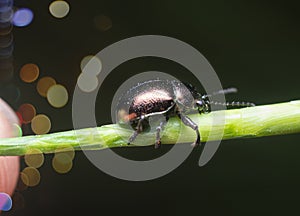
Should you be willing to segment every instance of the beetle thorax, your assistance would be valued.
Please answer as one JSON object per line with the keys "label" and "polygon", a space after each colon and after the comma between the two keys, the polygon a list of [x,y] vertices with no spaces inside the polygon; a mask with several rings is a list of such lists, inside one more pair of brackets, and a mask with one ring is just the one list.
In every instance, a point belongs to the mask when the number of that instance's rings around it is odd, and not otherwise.
{"label": "beetle thorax", "polygon": [[183,111],[188,111],[194,108],[194,99],[191,93],[183,84],[179,83],[175,83],[174,86],[174,94],[176,103],[182,110]]}

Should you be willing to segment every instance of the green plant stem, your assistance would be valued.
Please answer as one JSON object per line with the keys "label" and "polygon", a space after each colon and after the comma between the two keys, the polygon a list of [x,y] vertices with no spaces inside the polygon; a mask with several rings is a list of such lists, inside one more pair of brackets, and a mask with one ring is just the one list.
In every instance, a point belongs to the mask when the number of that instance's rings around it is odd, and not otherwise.
{"label": "green plant stem", "polygon": [[[245,138],[287,134],[300,132],[300,100],[288,102],[245,108],[220,111],[216,111],[206,114],[193,114],[188,116],[198,124],[201,136],[201,141],[204,142],[213,140],[239,138]],[[14,138],[6,138],[0,139],[0,156],[16,155],[20,156],[25,155],[28,150],[33,148],[38,149],[44,153],[53,153],[56,149],[60,149],[72,147],[76,150],[92,150],[119,147],[144,146],[154,144],[155,134],[152,132],[143,134],[139,136],[133,145],[127,145],[128,137],[132,134],[132,130],[120,124],[111,124],[95,128],[90,128],[66,131],[42,135],[26,136]],[[191,128],[184,126],[178,118],[174,117],[169,120],[163,131],[162,138],[162,144],[187,143],[192,143],[195,139],[195,133]]]}

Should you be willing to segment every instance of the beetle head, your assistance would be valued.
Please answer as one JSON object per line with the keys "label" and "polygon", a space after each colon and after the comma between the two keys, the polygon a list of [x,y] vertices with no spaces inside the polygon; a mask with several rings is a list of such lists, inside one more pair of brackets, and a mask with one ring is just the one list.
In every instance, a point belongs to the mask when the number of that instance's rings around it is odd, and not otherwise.
{"label": "beetle head", "polygon": [[208,99],[209,98],[205,96],[207,95],[203,96],[197,99],[196,97],[195,102],[195,106],[198,110],[199,113],[206,113],[210,112],[210,104]]}
{"label": "beetle head", "polygon": [[183,83],[190,92],[192,95],[194,99],[200,99],[201,97],[201,95],[196,88],[196,87],[189,83],[185,82],[183,82]]}

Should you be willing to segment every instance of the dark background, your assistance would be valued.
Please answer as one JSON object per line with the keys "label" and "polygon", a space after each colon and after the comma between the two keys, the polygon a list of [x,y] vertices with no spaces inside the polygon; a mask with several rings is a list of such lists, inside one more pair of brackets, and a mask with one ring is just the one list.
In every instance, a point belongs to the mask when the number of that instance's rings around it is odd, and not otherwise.
{"label": "dark background", "polygon": [[[52,123],[52,132],[72,129],[71,101],[62,109],[54,109],[35,91],[35,85],[22,83],[18,77],[18,71],[22,65],[31,62],[38,64],[41,70],[40,76],[50,75],[60,83],[66,86],[71,97],[80,69],[80,59],[89,54],[95,54],[110,44],[129,37],[147,34],[165,35],[179,39],[193,46],[204,55],[215,69],[224,87],[235,86],[240,91],[227,99],[247,100],[262,104],[288,101],[299,98],[299,52],[300,46],[299,5],[292,1],[240,1],[212,1],[194,0],[190,1],[170,0],[153,1],[101,0],[69,1],[71,8],[69,15],[63,19],[56,19],[49,14],[48,7],[51,1],[15,1],[15,5],[31,8],[36,18],[27,28],[14,28],[14,42],[15,76],[13,81],[21,90],[20,101],[10,105],[17,107],[26,101],[36,105],[38,113],[45,113],[50,116]],[[21,193],[24,199],[24,206],[3,215],[100,215],[108,214],[143,215],[189,215],[193,214],[226,215],[264,215],[299,214],[300,151],[299,140],[300,136],[296,134],[252,139],[242,139],[222,141],[221,145],[214,157],[205,167],[197,166],[200,153],[195,150],[185,162],[176,170],[161,178],[144,182],[128,182],[107,175],[90,163],[83,153],[77,152],[72,170],[68,173],[63,175],[56,173],[51,166],[52,155],[46,155],[45,164],[39,170],[41,174],[40,184]],[[101,90],[106,97],[97,99],[97,120],[99,125],[110,123],[110,105],[115,89],[127,78],[137,73],[149,70],[158,70],[184,77],[189,81],[193,82],[192,76],[177,65],[163,60],[148,58],[128,62],[115,69],[105,82]],[[112,19],[112,28],[104,32],[97,30],[93,23],[94,16],[104,14]],[[153,147],[120,149],[120,154],[138,155],[142,158],[157,154]],[[163,147],[161,151],[166,151],[169,147]]]}

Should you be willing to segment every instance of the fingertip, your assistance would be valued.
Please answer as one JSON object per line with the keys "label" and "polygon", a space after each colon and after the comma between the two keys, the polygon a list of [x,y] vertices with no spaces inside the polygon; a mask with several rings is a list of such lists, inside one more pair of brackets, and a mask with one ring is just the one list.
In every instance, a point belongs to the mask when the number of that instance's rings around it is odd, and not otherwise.
{"label": "fingertip", "polygon": [[[12,195],[15,189],[19,176],[19,172],[20,166],[19,157],[15,156],[1,156],[0,159],[0,192],[4,192],[10,195]],[[11,137],[12,137],[16,135],[16,125],[19,125],[19,122],[18,118],[13,110],[5,101],[0,98],[0,138]]]}

